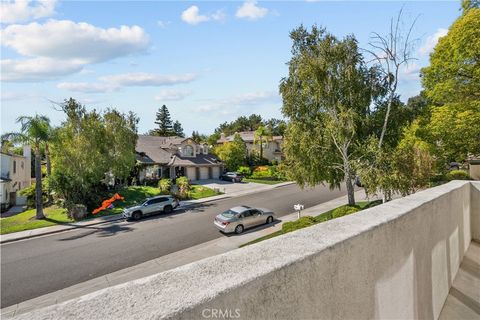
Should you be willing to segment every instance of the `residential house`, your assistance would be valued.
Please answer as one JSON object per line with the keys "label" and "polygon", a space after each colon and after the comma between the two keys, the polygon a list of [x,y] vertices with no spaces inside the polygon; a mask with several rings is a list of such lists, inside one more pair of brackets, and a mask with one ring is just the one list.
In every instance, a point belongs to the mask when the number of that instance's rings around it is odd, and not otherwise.
{"label": "residential house", "polygon": [[16,200],[16,192],[31,185],[31,146],[23,146],[23,155],[19,155],[7,153],[1,153],[0,165],[1,169],[0,174],[0,203],[2,208],[4,208],[15,204]]}
{"label": "residential house", "polygon": [[[283,160],[283,151],[282,153],[283,137],[281,136],[274,136],[267,142],[263,142],[263,157],[271,161],[275,160],[279,162]],[[245,131],[243,132],[238,132],[238,133],[246,145],[247,150],[247,154],[250,155],[255,151],[259,155],[260,149],[259,143],[255,143],[255,131]],[[217,142],[218,144],[222,144],[233,141],[235,135],[226,136],[222,133],[220,138]]]}
{"label": "residential house", "polygon": [[143,165],[138,178],[140,183],[147,179],[175,178],[181,176],[185,176],[192,181],[206,179],[218,179],[223,171],[223,165],[221,161],[213,155],[209,153],[209,147],[205,144],[199,144],[190,138],[139,135],[136,146],[137,160],[139,164]]}

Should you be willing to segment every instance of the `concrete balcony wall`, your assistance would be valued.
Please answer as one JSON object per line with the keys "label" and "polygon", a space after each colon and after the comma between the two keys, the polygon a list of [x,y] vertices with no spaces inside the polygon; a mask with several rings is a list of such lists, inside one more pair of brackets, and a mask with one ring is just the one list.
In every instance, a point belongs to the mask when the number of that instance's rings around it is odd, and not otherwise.
{"label": "concrete balcony wall", "polygon": [[187,319],[230,318],[253,319],[411,319],[437,319],[464,254],[473,236],[480,241],[480,182],[453,181],[449,183],[348,216],[326,222],[253,245],[203,260],[149,277],[107,289],[58,305],[20,315],[20,319],[153,319],[168,318]]}

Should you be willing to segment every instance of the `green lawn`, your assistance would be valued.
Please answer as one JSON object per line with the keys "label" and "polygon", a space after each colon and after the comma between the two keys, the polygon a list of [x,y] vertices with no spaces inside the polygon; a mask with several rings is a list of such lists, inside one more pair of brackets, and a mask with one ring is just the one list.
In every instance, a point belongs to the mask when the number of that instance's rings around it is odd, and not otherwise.
{"label": "green lawn", "polygon": [[246,178],[241,181],[246,182],[251,182],[256,183],[267,184],[272,185],[282,183],[287,181],[281,180],[276,180],[264,179],[260,179]]}
{"label": "green lawn", "polygon": [[[291,228],[287,231],[284,230],[284,228],[268,235],[261,237],[246,243],[239,247],[243,247],[249,245],[269,239],[280,235],[300,229],[306,227],[323,222],[334,219],[332,216],[332,212],[336,209],[331,209],[333,210],[328,211],[317,216],[313,217],[312,224],[304,225],[299,223],[295,228]],[[357,205],[361,210],[365,209],[381,204],[381,200],[377,200],[373,201],[358,202]],[[344,205],[340,207],[345,207]]]}
{"label": "green lawn", "polygon": [[190,198],[195,200],[199,199],[213,196],[222,194],[221,192],[217,192],[214,190],[210,188],[204,186],[198,185],[193,185],[192,184],[190,192],[189,190],[189,196]]}
{"label": "green lawn", "polygon": [[65,209],[54,206],[44,208],[44,213],[47,219],[37,220],[35,218],[35,209],[31,209],[17,215],[6,218],[0,219],[1,230],[0,234],[6,234],[16,232],[51,226],[59,224],[72,222],[74,221],[67,217]]}

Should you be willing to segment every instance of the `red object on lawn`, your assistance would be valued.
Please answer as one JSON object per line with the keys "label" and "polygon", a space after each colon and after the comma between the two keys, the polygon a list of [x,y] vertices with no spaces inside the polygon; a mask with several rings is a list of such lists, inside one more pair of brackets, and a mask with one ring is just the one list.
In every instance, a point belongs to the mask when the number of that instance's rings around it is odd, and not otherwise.
{"label": "red object on lawn", "polygon": [[93,210],[92,214],[97,214],[97,213],[106,209],[113,205],[111,204],[117,200],[124,200],[124,197],[117,193],[115,193],[113,197],[102,202],[102,203],[101,207],[97,208],[98,209]]}

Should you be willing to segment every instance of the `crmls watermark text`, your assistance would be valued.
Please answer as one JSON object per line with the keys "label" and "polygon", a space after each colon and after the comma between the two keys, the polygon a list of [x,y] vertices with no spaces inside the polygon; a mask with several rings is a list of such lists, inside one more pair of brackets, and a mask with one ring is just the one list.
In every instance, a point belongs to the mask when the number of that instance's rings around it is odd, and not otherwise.
{"label": "crmls watermark text", "polygon": [[210,308],[208,309],[203,309],[202,312],[202,317],[208,319],[233,319],[240,318],[240,309],[222,309]]}

